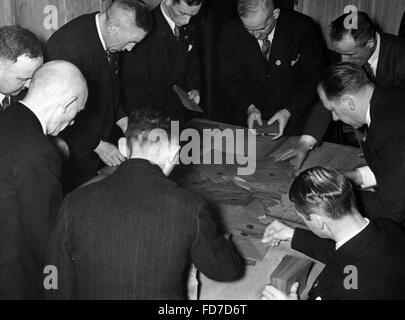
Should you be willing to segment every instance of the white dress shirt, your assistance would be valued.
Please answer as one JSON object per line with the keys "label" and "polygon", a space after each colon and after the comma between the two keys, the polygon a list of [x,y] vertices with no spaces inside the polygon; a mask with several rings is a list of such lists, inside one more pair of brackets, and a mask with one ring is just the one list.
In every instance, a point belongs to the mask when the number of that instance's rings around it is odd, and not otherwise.
{"label": "white dress shirt", "polygon": [[174,32],[176,26],[175,22],[171,20],[171,18],[167,15],[163,9],[163,1],[160,5],[161,9],[163,15],[170,27],[174,35],[175,34],[175,30]]}
{"label": "white dress shirt", "polygon": [[2,104],[3,100],[6,96],[0,93],[0,104]]}
{"label": "white dress shirt", "polygon": [[109,50],[107,48],[104,40],[102,34],[99,20],[100,18],[101,13],[100,13],[95,16],[96,26],[99,37],[100,40],[105,51]]}
{"label": "white dress shirt", "polygon": [[[267,38],[270,42],[271,43],[272,43],[274,38],[276,27],[277,26],[275,26],[272,31],[268,36]],[[264,41],[265,40],[257,40],[259,43],[261,49],[262,49]]]}
{"label": "white dress shirt", "polygon": [[377,71],[379,58],[381,43],[381,37],[379,33],[377,33],[376,36],[377,46],[375,51],[368,61],[368,62],[370,65],[374,74],[375,77],[377,73]]}

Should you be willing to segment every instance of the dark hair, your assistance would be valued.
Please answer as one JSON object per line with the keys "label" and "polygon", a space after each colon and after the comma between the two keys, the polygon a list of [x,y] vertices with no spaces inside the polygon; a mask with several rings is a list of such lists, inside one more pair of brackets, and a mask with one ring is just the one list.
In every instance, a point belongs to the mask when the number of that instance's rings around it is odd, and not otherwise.
{"label": "dark hair", "polygon": [[28,30],[18,26],[6,26],[0,27],[0,58],[12,61],[13,63],[16,62],[18,57],[22,55],[27,55],[31,59],[43,58],[43,56],[40,43],[36,36]]}
{"label": "dark hair", "polygon": [[240,17],[244,18],[257,11],[260,7],[260,5],[264,5],[265,8],[269,8],[271,4],[275,5],[273,0],[238,0],[237,6],[237,10]]}
{"label": "dark hair", "polygon": [[171,128],[172,118],[170,114],[164,111],[158,109],[150,108],[140,108],[142,109],[137,109],[130,114],[128,124],[128,128],[126,134],[126,138],[128,142],[137,141],[138,144],[143,145],[147,143],[159,143],[159,140],[155,141],[151,141],[149,135],[152,131],[157,130],[163,130],[166,134],[169,141],[171,141],[171,137],[172,133]]}
{"label": "dark hair", "polygon": [[371,85],[372,83],[365,72],[362,67],[353,63],[345,62],[341,62],[333,65],[328,68],[323,72],[321,80],[320,85],[324,91],[327,99],[332,101],[339,99],[342,95],[347,94],[354,94],[359,92],[363,88],[367,85]]}
{"label": "dark hair", "polygon": [[152,16],[149,7],[141,0],[115,0],[112,4],[117,5],[122,9],[129,12],[134,13],[136,26],[137,26],[146,32],[150,32],[152,28],[153,24]]}
{"label": "dark hair", "polygon": [[294,204],[298,212],[309,218],[310,214],[315,214],[319,208],[323,208],[330,218],[337,220],[347,215],[351,214],[353,209],[356,208],[356,201],[352,185],[348,179],[334,169],[317,167],[302,172],[294,181],[289,192],[289,198]]}
{"label": "dark hair", "polygon": [[[202,4],[204,0],[182,0],[189,6],[196,6]],[[173,3],[179,3],[182,1],[180,0],[173,0]]]}
{"label": "dark hair", "polygon": [[[332,41],[337,42],[341,41],[345,35],[350,34],[356,42],[358,46],[363,47],[366,45],[369,40],[375,38],[377,30],[377,28],[367,14],[367,13],[360,11],[352,13],[347,13],[333,21],[330,25],[330,36]],[[357,14],[357,28],[353,28],[347,29],[345,23],[348,17],[353,14]]]}

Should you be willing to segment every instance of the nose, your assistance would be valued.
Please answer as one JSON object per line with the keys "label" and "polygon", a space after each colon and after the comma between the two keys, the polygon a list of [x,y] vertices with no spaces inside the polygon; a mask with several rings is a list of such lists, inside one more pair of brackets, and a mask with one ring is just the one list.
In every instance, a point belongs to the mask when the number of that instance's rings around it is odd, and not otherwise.
{"label": "nose", "polygon": [[186,16],[184,19],[184,23],[185,25],[188,24],[191,18],[190,16]]}
{"label": "nose", "polygon": [[26,80],[24,84],[25,89],[26,88],[30,88],[29,87],[31,83],[31,79],[27,80]]}

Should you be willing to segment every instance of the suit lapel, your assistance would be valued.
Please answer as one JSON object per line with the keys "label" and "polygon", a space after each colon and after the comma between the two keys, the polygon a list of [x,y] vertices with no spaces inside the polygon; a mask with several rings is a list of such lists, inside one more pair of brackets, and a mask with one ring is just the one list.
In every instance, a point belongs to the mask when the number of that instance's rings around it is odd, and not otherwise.
{"label": "suit lapel", "polygon": [[388,51],[388,45],[387,40],[384,34],[380,34],[380,42],[381,40],[380,46],[379,59],[376,72],[376,83],[383,83],[386,76],[386,74],[384,74],[384,70],[386,73],[386,67],[388,64],[388,60],[389,56]]}

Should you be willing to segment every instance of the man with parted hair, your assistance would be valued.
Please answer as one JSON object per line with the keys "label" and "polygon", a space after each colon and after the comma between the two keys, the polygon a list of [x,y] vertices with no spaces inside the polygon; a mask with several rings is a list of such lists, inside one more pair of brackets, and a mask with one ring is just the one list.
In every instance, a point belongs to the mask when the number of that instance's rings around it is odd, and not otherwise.
{"label": "man with parted hair", "polygon": [[126,160],[119,151],[112,136],[114,125],[118,125],[123,133],[125,132],[128,119],[120,101],[119,68],[119,51],[130,51],[140,42],[144,39],[153,26],[149,10],[141,0],[116,0],[105,12],[83,15],[69,22],[54,33],[47,43],[47,53],[50,60],[65,60],[73,63],[82,71],[86,78],[89,86],[89,97],[86,109],[78,118],[75,125],[64,132],[63,137],[70,149],[70,159],[64,171],[65,189],[69,191],[95,176],[99,167],[106,165],[111,166],[116,166]]}
{"label": "man with parted hair", "polygon": [[[391,221],[385,219],[372,221],[364,218],[357,208],[353,188],[349,180],[335,170],[326,168],[316,167],[303,172],[296,178],[291,187],[289,194],[290,200],[294,203],[297,215],[302,218],[309,231],[298,228],[294,229],[278,221],[274,221],[265,231],[263,241],[277,247],[281,241],[291,241],[292,248],[326,265],[309,292],[309,299],[326,300],[364,300],[405,299],[403,288],[405,284],[405,258],[403,254],[405,247],[405,235],[402,228]],[[266,287],[263,293],[263,300],[295,300],[299,298],[297,294],[298,284],[295,283],[290,293],[284,293],[270,285]]]}
{"label": "man with parted hair", "polygon": [[9,106],[0,116],[0,283],[0,299],[42,299],[42,273],[46,247],[50,230],[62,200],[62,190],[60,182],[61,159],[57,150],[47,136],[56,136],[68,126],[72,124],[77,113],[83,110],[87,97],[87,87],[85,79],[77,67],[65,61],[55,61],[45,64],[36,71],[33,77],[27,94],[23,100]]}
{"label": "man with parted hair", "polygon": [[404,106],[405,96],[404,91],[394,88],[385,88],[374,85],[361,66],[351,63],[340,63],[332,66],[325,71],[318,90],[322,101],[326,109],[330,112],[335,120],[339,120],[357,129],[366,125],[368,132],[362,144],[367,166],[346,174],[356,185],[364,189],[375,188],[374,192],[364,191],[360,192],[360,196],[365,215],[372,218],[384,217],[399,222],[405,222],[405,129],[404,125],[405,119],[405,110]]}
{"label": "man with parted hair", "polygon": [[130,159],[121,165],[113,174],[100,182],[76,190],[67,196],[60,211],[56,227],[49,242],[47,264],[58,268],[58,290],[45,290],[49,299],[77,299],[174,300],[186,298],[186,274],[192,262],[199,271],[216,281],[233,281],[242,276],[243,270],[239,257],[228,238],[220,234],[206,203],[198,196],[192,192],[179,186],[168,178],[179,157],[179,138],[171,129],[171,118],[164,112],[150,108],[136,110],[131,114],[125,139],[120,140],[120,151]]}
{"label": "man with parted hair", "polygon": [[[378,32],[378,28],[366,13],[360,11],[342,15],[331,23],[330,28],[330,35],[331,43],[343,62],[351,62],[363,67],[368,76],[377,86],[386,87],[395,87],[401,89],[405,89],[405,39],[392,35]],[[280,153],[277,158],[281,160],[295,159],[295,164],[299,168],[309,152],[322,140],[332,119],[331,114],[321,105],[317,105],[311,115],[300,139],[292,148],[287,148]]]}
{"label": "man with parted hair", "polygon": [[285,134],[301,134],[304,121],[318,99],[316,92],[317,82],[324,67],[323,47],[322,38],[311,18],[300,13],[293,11],[276,9],[273,0],[238,0],[238,7],[239,17],[225,26],[221,33],[219,44],[219,80],[220,90],[233,105],[235,123],[253,128],[256,122],[261,126],[265,119],[270,125],[274,122],[279,122],[279,134],[275,139]]}
{"label": "man with parted hair", "polygon": [[127,111],[130,112],[135,109],[148,107],[169,110],[177,115],[178,120],[189,120],[194,114],[186,110],[178,96],[173,89],[174,84],[187,92],[189,98],[199,105],[201,100],[200,93],[201,82],[200,77],[200,66],[201,62],[197,35],[198,15],[205,0],[163,0],[157,7],[152,10],[152,14],[154,21],[154,29],[143,42],[133,51],[124,55],[123,60],[123,80]]}
{"label": "man with parted hair", "polygon": [[0,113],[13,103],[12,98],[17,96],[29,86],[33,73],[43,64],[43,57],[39,41],[33,33],[25,29],[18,26],[2,26],[0,29]]}

